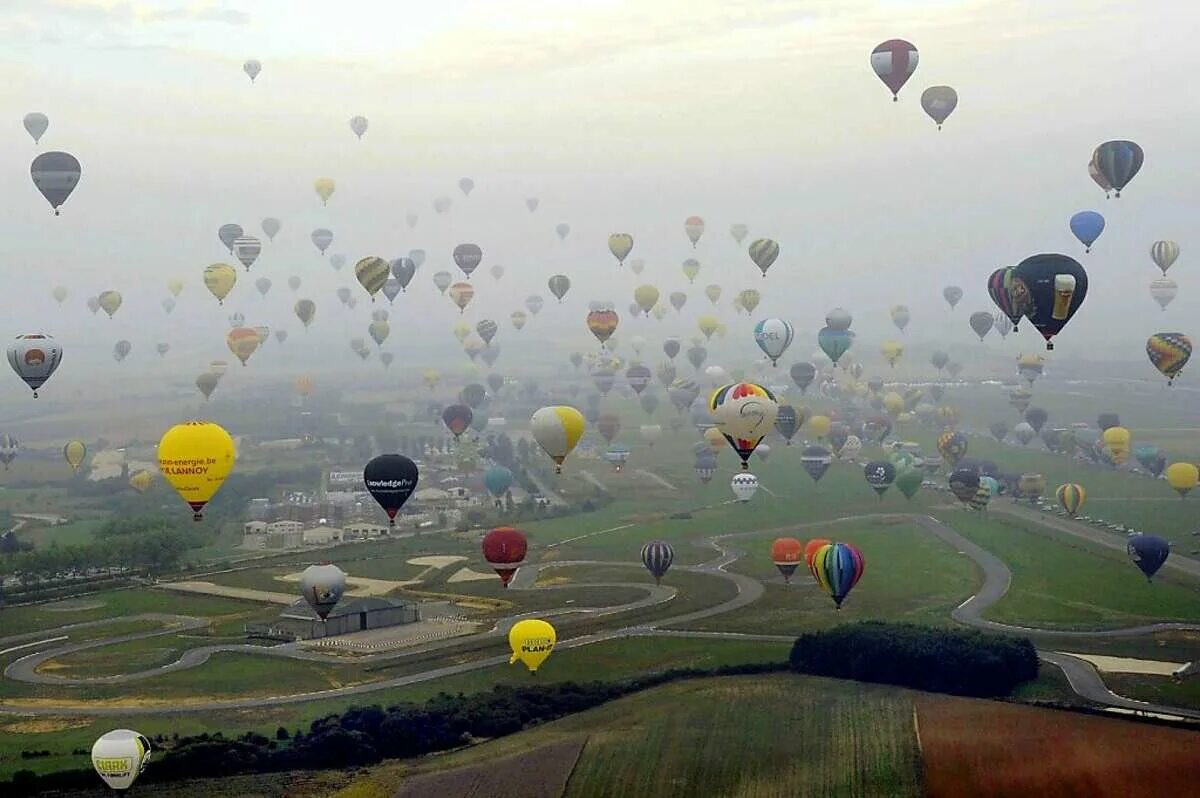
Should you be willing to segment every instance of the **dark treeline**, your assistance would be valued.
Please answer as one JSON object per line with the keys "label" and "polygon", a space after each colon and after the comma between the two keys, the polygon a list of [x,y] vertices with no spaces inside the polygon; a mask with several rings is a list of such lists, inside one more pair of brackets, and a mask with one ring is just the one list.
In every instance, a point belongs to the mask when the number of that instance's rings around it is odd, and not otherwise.
{"label": "dark treeline", "polygon": [[1019,684],[1037,678],[1039,664],[1035,647],[1028,639],[988,634],[974,630],[938,629],[910,625],[869,621],[803,635],[795,641],[790,657],[792,669],[804,673],[897,685],[928,691],[980,697],[1007,697]]}

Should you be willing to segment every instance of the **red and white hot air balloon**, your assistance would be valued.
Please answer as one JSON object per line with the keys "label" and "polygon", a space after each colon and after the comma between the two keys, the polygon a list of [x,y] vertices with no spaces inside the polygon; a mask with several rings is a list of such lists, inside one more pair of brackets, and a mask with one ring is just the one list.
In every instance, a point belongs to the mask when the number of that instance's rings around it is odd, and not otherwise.
{"label": "red and white hot air balloon", "polygon": [[875,47],[870,56],[870,63],[875,72],[893,94],[893,100],[898,101],[898,93],[917,68],[919,56],[916,47],[903,39],[893,39],[884,42]]}

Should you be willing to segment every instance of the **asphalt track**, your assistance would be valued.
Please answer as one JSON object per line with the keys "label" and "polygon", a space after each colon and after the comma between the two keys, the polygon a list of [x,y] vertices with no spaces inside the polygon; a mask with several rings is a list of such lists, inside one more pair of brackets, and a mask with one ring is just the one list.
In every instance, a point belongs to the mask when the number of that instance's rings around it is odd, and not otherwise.
{"label": "asphalt track", "polygon": [[[17,681],[45,685],[74,686],[132,683],[168,672],[201,666],[217,652],[279,657],[331,664],[346,663],[344,658],[304,649],[294,643],[275,646],[228,644],[190,648],[176,661],[157,668],[123,674],[80,679],[37,672],[45,661],[80,651],[202,627],[208,624],[207,619],[149,613],[64,626],[42,632],[0,638],[0,650],[15,646],[35,648],[31,642],[87,627],[128,620],[145,620],[164,624],[164,628],[64,645],[45,640],[51,647],[24,655],[8,665],[3,676]],[[930,515],[878,514],[849,517],[795,527],[791,531],[872,519],[909,520],[973,560],[984,575],[981,587],[950,614],[956,622],[985,630],[1020,634],[1032,637],[1128,637],[1170,630],[1200,631],[1200,625],[1163,623],[1099,631],[1064,631],[1004,624],[982,618],[984,612],[1005,596],[1011,583],[1011,572],[1001,560]],[[766,589],[759,580],[724,570],[745,553],[732,543],[738,538],[763,535],[763,530],[711,537],[695,544],[713,548],[717,557],[698,566],[676,566],[676,570],[704,574],[732,581],[738,590],[734,597],[713,606],[643,624],[615,628],[559,641],[557,649],[570,649],[630,636],[653,636],[790,642],[795,637],[671,628],[738,609],[756,601]],[[507,663],[505,654],[368,683],[308,693],[158,706],[106,706],[0,703],[0,713],[27,715],[119,716],[230,710],[290,704],[363,694],[405,686]],[[588,583],[588,587],[617,587],[642,591],[644,596],[624,604],[606,607],[567,607],[512,616],[499,621],[492,629],[470,636],[445,639],[401,651],[355,657],[355,663],[371,663],[415,657],[481,640],[506,637],[508,629],[521,618],[575,615],[603,617],[668,603],[676,597],[675,588],[639,583]],[[1200,719],[1200,711],[1141,702],[1111,693],[1093,665],[1076,657],[1038,649],[1041,660],[1061,668],[1076,694],[1098,704],[1122,710]],[[640,563],[577,560],[532,564],[519,569],[510,587],[515,590],[571,589],[574,585],[535,587],[540,572],[558,567],[641,567]],[[1054,529],[1078,535],[1078,531],[1055,524]]]}

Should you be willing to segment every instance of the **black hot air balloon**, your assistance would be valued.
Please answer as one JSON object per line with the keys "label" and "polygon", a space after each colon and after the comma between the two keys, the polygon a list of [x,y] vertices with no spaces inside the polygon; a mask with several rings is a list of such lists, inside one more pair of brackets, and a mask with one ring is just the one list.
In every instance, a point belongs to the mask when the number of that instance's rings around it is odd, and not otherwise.
{"label": "black hot air balloon", "polygon": [[367,463],[364,469],[364,480],[368,491],[388,515],[390,526],[394,526],[396,514],[416,489],[419,476],[418,468],[414,462],[406,456],[398,454],[385,454],[376,457]]}
{"label": "black hot air balloon", "polygon": [[668,543],[661,541],[651,541],[643,546],[641,553],[641,559],[643,564],[654,577],[658,585],[670,567],[674,558],[673,547]]}
{"label": "black hot air balloon", "polygon": [[1127,552],[1132,561],[1146,576],[1148,582],[1165,562],[1170,552],[1170,544],[1165,539],[1153,535],[1137,534],[1129,537],[1127,543]]}
{"label": "black hot air balloon", "polygon": [[1053,349],[1051,338],[1062,330],[1083,303],[1088,289],[1088,278],[1086,272],[1078,262],[1067,256],[1059,254],[1039,254],[1026,259],[1015,267],[1012,277],[1017,291],[1023,291],[1028,298],[1029,304],[1025,314],[1046,340],[1048,351]]}

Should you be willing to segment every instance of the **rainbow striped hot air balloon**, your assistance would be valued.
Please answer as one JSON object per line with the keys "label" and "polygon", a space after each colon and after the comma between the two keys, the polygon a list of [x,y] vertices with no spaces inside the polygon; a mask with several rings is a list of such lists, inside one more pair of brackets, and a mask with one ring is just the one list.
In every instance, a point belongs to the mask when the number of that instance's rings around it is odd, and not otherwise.
{"label": "rainbow striped hot air balloon", "polygon": [[1075,517],[1080,509],[1086,501],[1086,492],[1083,486],[1076,483],[1066,483],[1059,486],[1056,491],[1056,496],[1059,503],[1063,508],[1071,517]]}
{"label": "rainbow striped hot air balloon", "polygon": [[821,546],[814,554],[810,563],[810,569],[819,586],[832,597],[838,610],[846,596],[860,580],[865,570],[865,560],[861,551],[851,544],[833,542]]}

